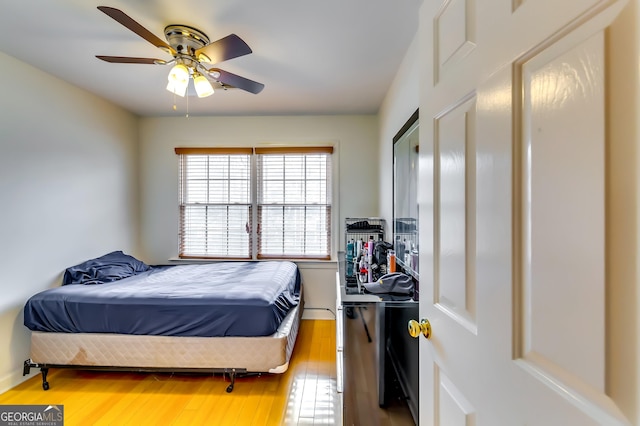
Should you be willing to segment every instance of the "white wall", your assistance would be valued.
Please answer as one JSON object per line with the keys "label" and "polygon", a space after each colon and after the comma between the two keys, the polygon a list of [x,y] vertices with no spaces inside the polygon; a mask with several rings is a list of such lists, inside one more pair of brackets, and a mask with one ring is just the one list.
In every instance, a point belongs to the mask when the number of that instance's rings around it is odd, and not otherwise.
{"label": "white wall", "polygon": [[[378,136],[377,117],[372,115],[353,116],[315,116],[144,118],[140,120],[140,132],[141,214],[141,241],[144,248],[144,259],[150,263],[164,263],[178,255],[178,163],[174,148],[178,146],[257,146],[269,144],[334,144],[334,200],[338,201],[334,208],[334,252],[344,248],[344,217],[377,216],[379,202],[378,179],[380,172],[378,158]],[[299,262],[306,289],[306,307],[311,308],[326,309],[335,306],[335,263],[309,262]],[[307,318],[314,313],[310,309],[304,313]]]}
{"label": "white wall", "polygon": [[23,324],[23,305],[30,296],[44,289],[58,285],[65,267],[112,250],[121,249],[135,254],[137,234],[137,190],[136,161],[137,118],[100,99],[4,54],[0,53],[0,198],[2,205],[0,209],[0,258],[2,262],[0,275],[0,392],[22,381],[22,362],[29,357],[29,332]]}
{"label": "white wall", "polygon": [[379,208],[380,214],[387,222],[387,240],[391,241],[392,234],[393,202],[393,138],[414,112],[418,109],[419,103],[418,38],[416,34],[406,53],[402,63],[384,100],[379,113],[379,137],[378,144],[380,174],[377,179],[380,190]]}

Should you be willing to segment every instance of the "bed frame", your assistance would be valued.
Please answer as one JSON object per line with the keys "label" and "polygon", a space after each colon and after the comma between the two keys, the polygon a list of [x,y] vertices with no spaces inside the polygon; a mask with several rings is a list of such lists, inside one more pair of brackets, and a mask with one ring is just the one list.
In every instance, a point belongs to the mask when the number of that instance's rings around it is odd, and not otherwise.
{"label": "bed frame", "polygon": [[204,337],[133,335],[94,333],[65,333],[32,331],[30,358],[24,361],[23,375],[29,375],[31,368],[40,368],[42,376],[42,386],[45,391],[49,389],[47,375],[50,368],[68,368],[94,370],[151,372],[181,372],[216,373],[229,374],[231,384],[225,390],[231,393],[235,384],[237,374],[263,373],[283,373],[287,370],[298,332],[304,304],[301,291],[300,303],[289,312],[275,333],[269,336],[245,337]]}

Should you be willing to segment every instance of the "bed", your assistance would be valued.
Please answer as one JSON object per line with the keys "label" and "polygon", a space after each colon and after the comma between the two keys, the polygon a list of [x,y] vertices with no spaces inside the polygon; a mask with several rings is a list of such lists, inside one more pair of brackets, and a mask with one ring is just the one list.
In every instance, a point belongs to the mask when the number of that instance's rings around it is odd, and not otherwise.
{"label": "bed", "polygon": [[31,368],[41,368],[43,389],[49,389],[47,375],[49,368],[63,368],[150,371],[193,372],[210,372],[228,374],[231,382],[226,391],[232,392],[237,374],[258,373],[282,373],[287,370],[297,335],[303,309],[302,286],[299,270],[294,263],[286,261],[230,262],[166,266],[150,266],[118,250],[69,268],[65,271],[62,286],[43,291],[31,297],[25,304],[24,325],[31,330],[30,358],[25,361],[23,374],[29,374]]}

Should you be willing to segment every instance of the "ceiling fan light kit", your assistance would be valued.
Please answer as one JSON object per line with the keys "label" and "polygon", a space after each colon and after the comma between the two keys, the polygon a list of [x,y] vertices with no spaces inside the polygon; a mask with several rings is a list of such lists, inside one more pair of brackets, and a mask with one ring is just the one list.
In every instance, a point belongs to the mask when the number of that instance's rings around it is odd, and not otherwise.
{"label": "ceiling fan light kit", "polygon": [[199,98],[207,97],[213,94],[214,90],[211,84],[206,77],[199,73],[194,73],[193,80],[195,89],[197,94]]}
{"label": "ceiling fan light kit", "polygon": [[184,82],[188,81],[190,75],[189,70],[184,64],[179,63],[174,66],[169,73],[168,78],[169,81],[178,82]]}
{"label": "ceiling fan light kit", "polygon": [[188,81],[187,81],[183,83],[172,81],[170,80],[165,89],[172,93],[181,97],[184,97],[186,94],[188,86]]}
{"label": "ceiling fan light kit", "polygon": [[163,30],[167,43],[156,36],[119,9],[105,6],[98,6],[99,10],[174,58],[168,61],[161,59],[95,55],[101,60],[112,63],[125,63],[167,65],[174,64],[169,73],[166,89],[172,93],[182,97],[186,95],[189,81],[193,80],[196,93],[201,98],[214,94],[214,86],[224,88],[237,88],[255,94],[259,93],[264,88],[262,84],[217,68],[206,67],[227,60],[246,55],[253,52],[248,45],[237,35],[231,34],[219,40],[211,42],[206,34],[195,28],[183,25],[169,25]]}

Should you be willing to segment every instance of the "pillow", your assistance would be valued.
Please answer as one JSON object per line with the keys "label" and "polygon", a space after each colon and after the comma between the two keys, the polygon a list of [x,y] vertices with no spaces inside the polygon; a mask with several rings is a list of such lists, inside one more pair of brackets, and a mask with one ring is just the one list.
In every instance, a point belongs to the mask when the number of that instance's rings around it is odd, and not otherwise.
{"label": "pillow", "polygon": [[64,274],[62,285],[75,284],[100,284],[114,281],[129,277],[152,268],[143,262],[129,255],[125,254],[121,251],[115,251],[100,257],[88,260],[80,264],[67,268]]}

